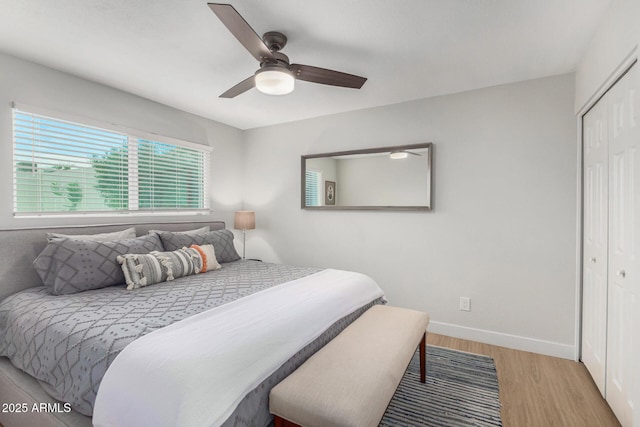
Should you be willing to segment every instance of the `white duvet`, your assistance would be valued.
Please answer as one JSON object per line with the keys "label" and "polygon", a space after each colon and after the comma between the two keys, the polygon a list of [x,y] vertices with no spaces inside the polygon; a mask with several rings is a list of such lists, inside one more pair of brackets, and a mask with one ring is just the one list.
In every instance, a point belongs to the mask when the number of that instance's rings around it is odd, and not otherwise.
{"label": "white duvet", "polygon": [[362,274],[330,269],[271,288],[193,316],[143,336],[126,347],[116,358],[107,371],[101,383],[94,406],[93,423],[96,427],[161,426],[219,426],[229,417],[246,394],[267,378],[292,356],[319,336],[336,321],[368,303],[383,296],[383,292],[372,279]]}

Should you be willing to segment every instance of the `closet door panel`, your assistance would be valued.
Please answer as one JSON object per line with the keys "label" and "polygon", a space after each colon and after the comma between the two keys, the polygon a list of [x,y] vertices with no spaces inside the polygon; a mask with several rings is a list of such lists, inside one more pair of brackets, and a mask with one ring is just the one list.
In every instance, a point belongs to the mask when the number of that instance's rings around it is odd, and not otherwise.
{"label": "closet door panel", "polygon": [[583,119],[584,163],[583,171],[584,209],[583,224],[584,228],[582,334],[582,361],[590,372],[601,393],[605,394],[606,348],[607,312],[608,201],[608,122],[606,102],[600,102],[589,111]]}
{"label": "closet door panel", "polygon": [[634,422],[636,426],[640,425],[640,368],[638,364],[640,357],[640,141],[640,71],[636,69],[634,76],[634,80],[631,105],[633,109],[631,116],[631,125],[634,130],[634,136],[635,142],[630,149],[630,171],[631,177],[630,200],[630,219],[631,223],[630,260],[628,270],[628,285],[630,289],[631,299],[632,325],[634,325],[632,339],[632,385],[631,394],[634,407]]}
{"label": "closet door panel", "polygon": [[635,94],[637,90],[637,66],[629,71],[607,94],[608,99],[610,127],[609,146],[609,234],[608,309],[606,399],[623,426],[631,426],[633,421],[634,391],[634,381],[637,376],[638,366],[634,359],[638,356],[633,354],[637,346],[633,338],[638,332],[634,319],[634,314],[638,309],[637,285],[632,284],[638,280],[636,248],[638,243],[638,234],[634,212],[637,187],[637,153],[639,146],[640,135],[637,117],[637,102]]}
{"label": "closet door panel", "polygon": [[631,352],[629,359],[631,364],[629,374],[631,386],[628,399],[633,409],[633,426],[640,426],[640,368],[639,364],[640,356],[640,65],[636,64],[633,71],[630,82],[629,95],[630,112],[629,117],[630,137],[628,141],[629,153],[629,222],[630,226],[629,249],[629,254],[626,271],[627,286],[629,290],[629,300],[631,317],[630,321],[631,329],[629,337]]}

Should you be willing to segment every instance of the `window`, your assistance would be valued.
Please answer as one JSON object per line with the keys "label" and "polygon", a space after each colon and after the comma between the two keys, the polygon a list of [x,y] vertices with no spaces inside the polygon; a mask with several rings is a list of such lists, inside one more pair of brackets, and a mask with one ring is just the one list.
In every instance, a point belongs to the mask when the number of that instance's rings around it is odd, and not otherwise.
{"label": "window", "polygon": [[149,137],[143,133],[106,125],[100,126],[88,125],[13,108],[14,149],[14,215],[88,213],[175,212],[196,212],[208,209],[207,189],[210,159],[209,147],[158,136]]}
{"label": "window", "polygon": [[322,204],[320,198],[322,193],[320,189],[321,175],[320,173],[315,171],[307,170],[305,173],[305,206],[319,206]]}

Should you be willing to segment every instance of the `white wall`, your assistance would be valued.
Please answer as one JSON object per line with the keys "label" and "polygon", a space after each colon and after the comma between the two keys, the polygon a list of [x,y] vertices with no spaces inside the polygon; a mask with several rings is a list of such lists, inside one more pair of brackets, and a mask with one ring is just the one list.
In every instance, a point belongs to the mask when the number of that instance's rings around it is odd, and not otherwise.
{"label": "white wall", "polygon": [[[212,215],[198,219],[222,219],[232,224],[232,212],[242,206],[257,210],[257,229],[248,233],[247,255],[273,261],[351,269],[372,275],[385,290],[392,304],[426,310],[433,316],[430,330],[573,358],[574,323],[576,158],[573,78],[572,74],[251,130],[245,132],[120,91],[0,53],[0,157],[6,166],[0,168],[0,196],[10,201],[12,189],[10,108],[12,100],[212,146]],[[381,146],[409,144],[434,141],[434,211],[430,213],[400,212],[314,212],[300,209],[300,155]],[[0,228],[77,224],[149,221],[149,217],[49,219],[13,218],[10,203],[0,204]],[[457,311],[459,295],[472,297],[472,312]],[[152,220],[189,219],[193,217],[156,217]]]}
{"label": "white wall", "polygon": [[[573,74],[569,74],[434,98],[245,131],[245,207],[257,210],[257,229],[247,234],[247,256],[277,262],[332,267],[364,272],[374,277],[385,291],[391,304],[428,311],[433,319],[429,330],[566,357],[574,358],[575,254],[576,142]],[[300,210],[300,155],[381,146],[421,143],[434,142],[434,212],[406,212],[312,211]],[[458,311],[458,297],[471,296],[471,313]]]}
{"label": "white wall", "polygon": [[64,224],[115,223],[174,220],[193,220],[193,216],[137,216],[94,218],[12,218],[12,204],[5,201],[12,200],[12,142],[11,105],[13,101],[60,112],[67,113],[211,146],[213,150],[212,156],[211,203],[212,215],[194,217],[200,220],[214,219],[223,220],[232,225],[232,213],[242,204],[242,173],[243,161],[242,132],[234,128],[157,103],[143,98],[7,55],[0,54],[0,197],[4,202],[0,204],[0,228],[15,228]]}
{"label": "white wall", "polygon": [[581,111],[586,106],[593,103],[611,83],[620,67],[628,66],[628,59],[638,57],[637,47],[640,43],[640,0],[614,0],[607,13],[603,19],[587,50],[581,59],[576,71],[575,112]]}

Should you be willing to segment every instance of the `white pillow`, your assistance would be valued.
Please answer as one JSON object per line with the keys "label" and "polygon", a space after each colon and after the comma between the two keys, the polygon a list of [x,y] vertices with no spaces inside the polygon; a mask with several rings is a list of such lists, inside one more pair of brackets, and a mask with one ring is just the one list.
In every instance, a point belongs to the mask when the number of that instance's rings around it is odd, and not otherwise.
{"label": "white pillow", "polygon": [[210,245],[191,245],[190,248],[195,249],[199,253],[203,260],[201,273],[208,271],[221,269],[221,267],[215,255],[215,250],[213,245],[209,244]]}
{"label": "white pillow", "polygon": [[67,238],[77,240],[107,241],[111,241],[131,239],[136,239],[136,232],[134,227],[132,227],[127,229],[119,231],[114,232],[102,233],[83,235],[68,235],[56,233],[46,233],[46,237],[48,241],[55,238]]}

